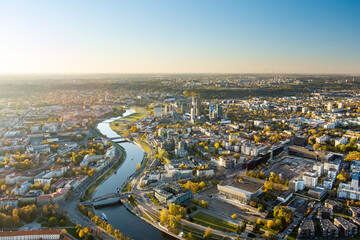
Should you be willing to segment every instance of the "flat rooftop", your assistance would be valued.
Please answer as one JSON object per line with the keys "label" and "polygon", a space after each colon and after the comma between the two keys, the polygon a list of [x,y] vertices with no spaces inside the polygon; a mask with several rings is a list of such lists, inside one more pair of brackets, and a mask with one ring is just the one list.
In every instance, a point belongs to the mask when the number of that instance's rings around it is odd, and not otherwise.
{"label": "flat rooftop", "polygon": [[249,192],[254,192],[259,191],[257,190],[263,186],[263,185],[246,181],[239,181],[235,182],[228,186],[230,186],[239,189]]}

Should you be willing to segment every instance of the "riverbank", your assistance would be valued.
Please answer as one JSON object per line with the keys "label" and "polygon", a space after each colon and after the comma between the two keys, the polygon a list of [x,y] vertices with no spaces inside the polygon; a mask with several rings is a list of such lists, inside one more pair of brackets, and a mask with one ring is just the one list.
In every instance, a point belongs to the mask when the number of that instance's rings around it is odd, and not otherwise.
{"label": "riverbank", "polygon": [[[145,214],[138,209],[127,208],[130,206],[121,205],[117,206],[113,205],[106,208],[102,208],[101,211],[95,209],[94,213],[99,216],[103,213],[107,216],[111,225],[127,236],[131,237],[132,239],[169,240],[177,239],[180,237],[171,235],[166,229],[159,228],[155,223],[149,222],[145,220]],[[92,197],[96,197],[116,191],[116,186],[122,186],[138,176],[142,171],[148,162],[149,156],[142,151],[143,148],[134,142],[120,144],[126,151],[126,158],[122,165],[119,166],[116,174],[107,175],[102,182],[98,181],[98,187],[93,190]],[[120,117],[106,120],[103,121],[96,126],[101,135],[108,139],[124,138],[112,129],[111,129],[110,124],[115,121],[121,119]],[[125,117],[134,113],[134,109],[128,109],[124,115]],[[142,165],[141,169],[137,169],[138,164]],[[129,187],[131,192],[133,187]]]}
{"label": "riverbank", "polygon": [[[139,205],[138,204],[138,209],[142,214],[143,212],[144,216],[142,216],[138,213],[131,207],[128,205],[130,204],[124,201],[123,203],[125,207],[143,221],[150,225],[167,234],[174,238],[179,239],[184,239],[179,236],[167,230],[169,229],[166,228],[161,226],[161,225],[156,222],[150,220],[147,218],[151,218],[153,217],[147,216],[149,214],[147,214],[145,209],[140,209],[143,208]],[[148,217],[143,217],[146,216]]]}
{"label": "riverbank", "polygon": [[113,143],[114,147],[116,147],[118,148],[120,152],[120,156],[118,160],[116,161],[112,167],[101,176],[91,185],[85,191],[82,201],[87,201],[92,199],[92,196],[93,194],[99,186],[111,176],[122,164],[126,158],[126,153],[125,149],[121,146],[115,143]]}
{"label": "riverbank", "polygon": [[133,108],[135,109],[130,109],[134,111],[134,112],[130,114],[119,119],[115,120],[110,123],[110,128],[114,131],[116,132],[123,137],[125,137],[129,136],[132,130],[127,128],[129,126],[138,120],[139,120],[145,117],[149,114],[149,112],[143,109],[137,108]]}

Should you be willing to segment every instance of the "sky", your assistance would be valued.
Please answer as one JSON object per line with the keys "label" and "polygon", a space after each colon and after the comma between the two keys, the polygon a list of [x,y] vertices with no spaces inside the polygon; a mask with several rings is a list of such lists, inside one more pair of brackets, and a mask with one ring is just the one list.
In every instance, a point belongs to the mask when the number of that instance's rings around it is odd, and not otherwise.
{"label": "sky", "polygon": [[55,73],[237,73],[335,73],[360,74],[360,1],[356,0],[222,0],[99,0],[0,0],[0,74]]}

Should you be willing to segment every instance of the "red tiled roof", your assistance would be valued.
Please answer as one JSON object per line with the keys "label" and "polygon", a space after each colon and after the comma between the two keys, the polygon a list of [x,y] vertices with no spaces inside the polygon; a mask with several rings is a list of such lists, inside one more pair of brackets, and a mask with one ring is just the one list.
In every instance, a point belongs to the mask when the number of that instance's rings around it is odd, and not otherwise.
{"label": "red tiled roof", "polygon": [[60,234],[62,230],[60,229],[41,229],[39,230],[31,230],[13,231],[0,231],[0,235],[1,237],[10,236],[16,236],[33,235],[45,235]]}
{"label": "red tiled roof", "polygon": [[45,195],[41,195],[36,198],[38,199],[48,199],[52,197],[48,194],[43,194]]}

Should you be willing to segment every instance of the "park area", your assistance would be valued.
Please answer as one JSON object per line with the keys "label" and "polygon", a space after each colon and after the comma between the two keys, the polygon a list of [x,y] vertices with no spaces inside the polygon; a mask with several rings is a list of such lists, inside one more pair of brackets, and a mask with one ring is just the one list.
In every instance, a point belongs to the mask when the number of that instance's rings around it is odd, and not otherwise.
{"label": "park area", "polygon": [[233,224],[227,222],[215,217],[200,211],[193,216],[193,222],[203,226],[208,227],[222,231],[231,232],[235,232],[236,230],[236,226]]}
{"label": "park area", "polygon": [[146,110],[138,108],[135,109],[136,112],[129,115],[120,119],[121,120],[111,122],[110,126],[111,128],[112,129],[118,133],[123,137],[125,137],[129,136],[131,132],[136,132],[136,126],[132,126],[134,122],[142,118],[146,117],[148,113]]}

